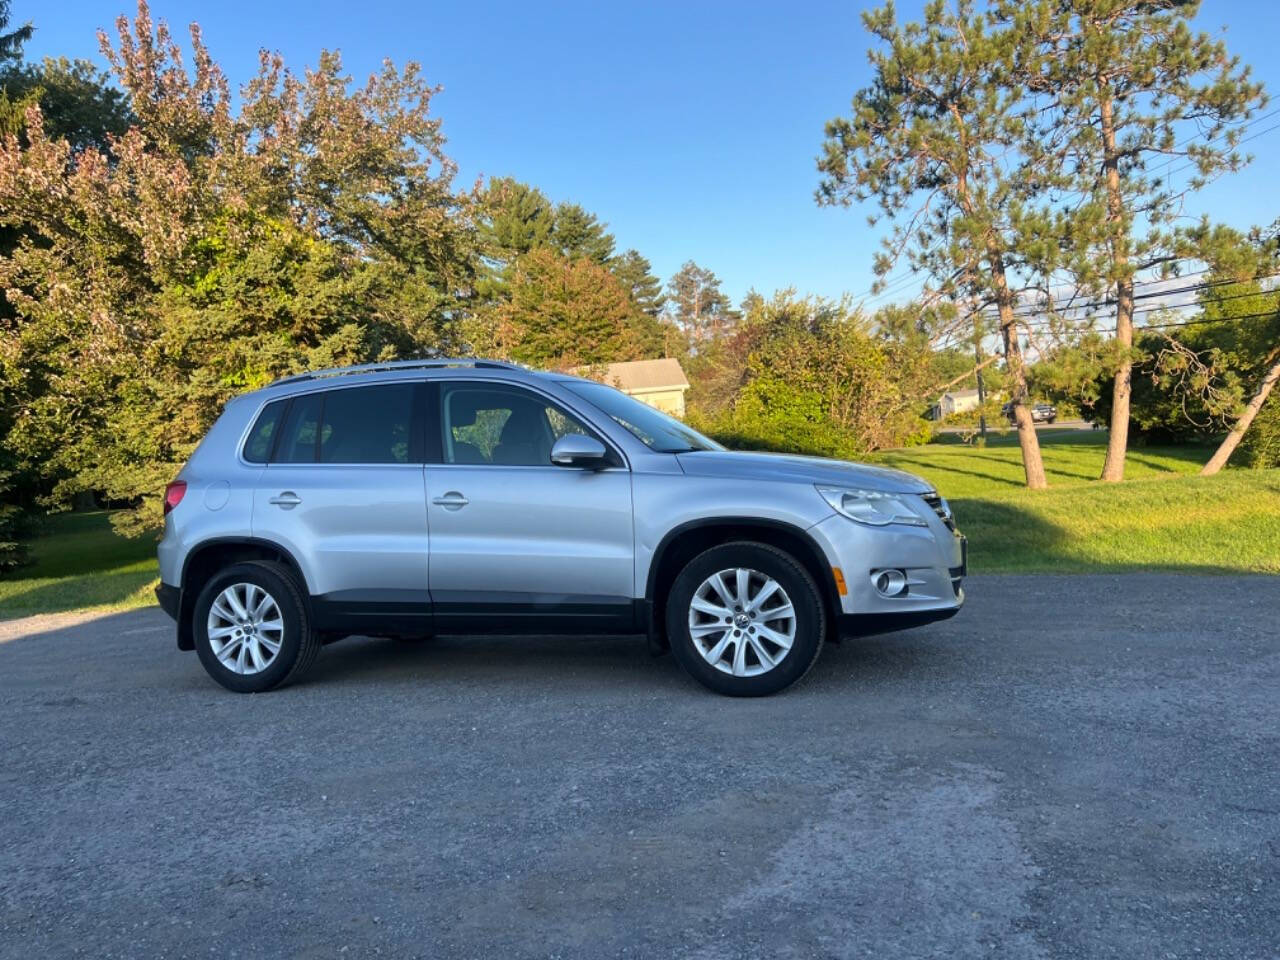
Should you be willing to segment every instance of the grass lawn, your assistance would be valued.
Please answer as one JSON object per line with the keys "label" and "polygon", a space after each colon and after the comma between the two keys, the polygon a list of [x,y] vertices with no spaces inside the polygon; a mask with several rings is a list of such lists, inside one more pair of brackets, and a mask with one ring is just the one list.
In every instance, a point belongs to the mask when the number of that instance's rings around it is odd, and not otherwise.
{"label": "grass lawn", "polygon": [[[1043,431],[1041,441],[1051,490],[1035,492],[1025,490],[1019,449],[1014,435],[993,436],[984,449],[966,445],[951,437],[934,444],[878,454],[876,461],[927,477],[952,502],[960,527],[970,540],[970,565],[973,572],[1090,572],[1152,570],[1219,573],[1238,572],[1280,573],[1280,471],[1229,470],[1211,479],[1194,476],[1210,451],[1195,447],[1137,448],[1129,451],[1126,483],[1107,486],[1096,481],[1105,454],[1105,432]],[[30,548],[34,562],[0,580],[0,618],[94,607],[134,607],[154,603],[151,587],[156,577],[155,542],[150,536],[131,541],[113,535],[106,512],[51,516]]]}
{"label": "grass lawn", "polygon": [[950,436],[938,443],[879,454],[877,461],[927,477],[951,501],[961,530],[969,537],[972,572],[1093,572],[1149,570],[1224,573],[1242,571],[1280,573],[1280,470],[1229,470],[1209,479],[1194,475],[1212,451],[1196,447],[1139,447],[1129,450],[1125,483],[1114,485],[1097,482],[1105,453],[1106,435],[1103,431],[1043,431],[1040,437],[1050,490],[1032,492],[1024,488],[1020,451],[1014,434],[992,437],[984,449],[965,445]]}
{"label": "grass lawn", "polygon": [[151,589],[157,575],[154,538],[126,539],[113,534],[106,511],[56,514],[43,521],[41,533],[29,545],[32,562],[0,579],[0,619],[94,607],[120,608],[142,606],[155,602]]}

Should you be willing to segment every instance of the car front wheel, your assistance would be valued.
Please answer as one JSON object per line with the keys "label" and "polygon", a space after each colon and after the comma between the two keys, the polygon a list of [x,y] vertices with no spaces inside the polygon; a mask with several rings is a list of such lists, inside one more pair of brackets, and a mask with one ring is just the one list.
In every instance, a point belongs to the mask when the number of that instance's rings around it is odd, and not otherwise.
{"label": "car front wheel", "polygon": [[323,639],[310,625],[307,608],[289,569],[272,562],[247,561],[224,568],[204,584],[193,610],[195,646],[201,663],[212,678],[227,689],[245,693],[264,692],[296,679],[314,660]]}
{"label": "car front wheel", "polygon": [[762,696],[777,692],[802,679],[816,661],[826,632],[825,613],[817,584],[805,568],[789,554],[769,545],[750,542],[734,542],[712,548],[691,559],[676,578],[667,599],[666,624],[673,654],[688,673],[711,690],[731,696]]}

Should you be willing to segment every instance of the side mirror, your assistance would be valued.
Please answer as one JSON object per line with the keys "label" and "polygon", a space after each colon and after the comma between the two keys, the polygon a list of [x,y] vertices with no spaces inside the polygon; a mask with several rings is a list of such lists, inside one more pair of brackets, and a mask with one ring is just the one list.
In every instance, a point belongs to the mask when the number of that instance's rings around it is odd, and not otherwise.
{"label": "side mirror", "polygon": [[599,468],[605,464],[607,453],[603,444],[596,439],[579,434],[569,434],[562,437],[555,442],[550,455],[551,463],[558,466],[584,468]]}

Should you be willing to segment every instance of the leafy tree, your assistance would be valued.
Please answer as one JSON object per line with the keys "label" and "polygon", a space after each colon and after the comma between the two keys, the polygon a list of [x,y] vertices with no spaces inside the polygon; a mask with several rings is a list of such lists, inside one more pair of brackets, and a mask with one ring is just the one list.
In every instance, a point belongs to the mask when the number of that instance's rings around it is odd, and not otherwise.
{"label": "leafy tree", "polygon": [[702,268],[691,260],[686,262],[668,283],[669,308],[673,322],[686,333],[694,343],[703,344],[718,339],[731,331],[739,315],[733,310],[729,298],[720,291],[720,281],[712,271]]}
{"label": "leafy tree", "polygon": [[[996,0],[995,17],[1023,40],[1013,49],[1015,83],[1025,83],[1034,100],[1024,148],[1051,184],[1066,196],[1074,260],[1069,265],[1083,286],[1105,292],[1115,303],[1116,349],[1110,435],[1102,480],[1123,480],[1132,379],[1135,276],[1158,266],[1168,270],[1189,253],[1200,253],[1173,227],[1188,195],[1213,177],[1238,169],[1246,160],[1237,149],[1242,129],[1230,126],[1249,117],[1267,101],[1261,87],[1218,38],[1188,29],[1201,4],[1196,0]],[[1180,157],[1194,173],[1180,186],[1169,164]]]}
{"label": "leafy tree", "polygon": [[818,165],[823,177],[817,196],[819,204],[847,205],[872,199],[897,224],[874,268],[882,277],[901,256],[929,277],[929,300],[967,300],[996,310],[1028,487],[1047,486],[1038,440],[1027,404],[1028,390],[1017,307],[1022,284],[1033,285],[1052,270],[1055,221],[1043,209],[1037,187],[1040,170],[1016,159],[1024,137],[1023,96],[1006,71],[1018,40],[1012,31],[996,29],[965,0],[950,9],[939,0],[926,5],[922,23],[898,24],[892,3],[863,14],[864,25],[883,45],[870,53],[872,84],[854,95],[851,115],[830,120]]}
{"label": "leafy tree", "polygon": [[758,295],[747,299],[745,315],[734,341],[744,357],[741,387],[729,410],[717,414],[696,406],[693,419],[727,442],[750,448],[851,457],[873,450],[927,439],[929,429],[912,399],[924,392],[931,376],[929,351],[874,335],[873,325],[847,303],[798,296],[790,289],[766,299]]}
{"label": "leafy tree", "polygon": [[509,298],[496,302],[480,312],[470,339],[482,350],[528,364],[559,369],[656,356],[661,349],[662,335],[658,321],[638,311],[622,283],[605,267],[586,257],[571,260],[546,247],[539,247],[515,262],[509,282]]}
{"label": "leafy tree", "polygon": [[23,141],[11,134],[0,141],[0,224],[23,231],[18,247],[0,259],[0,280],[16,313],[0,341],[0,360],[10,409],[17,411],[4,445],[54,484],[52,501],[63,502],[80,491],[100,491],[138,506],[117,519],[130,532],[157,524],[162,487],[232,394],[316,363],[349,362],[459,346],[468,293],[474,288],[475,232],[469,199],[453,191],[454,168],[428,105],[434,92],[413,64],[401,71],[389,65],[354,89],[334,53],[300,78],[268,54],[233,106],[226,81],[193,26],[194,70],[188,70],[164,23],[153,26],[144,2],[133,24],[121,18],[117,43],[101,40],[115,77],[129,98],[136,123],[111,145],[112,156],[49,135],[38,106],[28,108]]}
{"label": "leafy tree", "polygon": [[609,262],[610,269],[627,290],[632,301],[642,312],[653,318],[659,317],[666,302],[661,281],[652,272],[651,262],[634,249],[629,249]]}
{"label": "leafy tree", "polygon": [[103,152],[110,152],[110,138],[123,135],[130,123],[131,117],[125,94],[109,85],[109,78],[87,61],[47,58],[40,64],[11,65],[0,70],[0,133],[19,133],[25,121],[26,107],[35,104],[41,108],[45,136],[67,140],[75,151],[91,147]]}

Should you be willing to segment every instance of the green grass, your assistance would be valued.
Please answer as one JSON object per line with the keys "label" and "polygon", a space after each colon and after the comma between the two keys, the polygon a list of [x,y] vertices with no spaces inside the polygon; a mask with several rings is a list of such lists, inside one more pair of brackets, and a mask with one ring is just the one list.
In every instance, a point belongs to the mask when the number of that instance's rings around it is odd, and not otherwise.
{"label": "green grass", "polygon": [[106,511],[57,514],[44,519],[39,534],[29,545],[32,562],[0,579],[0,618],[91,608],[122,608],[142,606],[155,602],[151,587],[157,577],[154,538],[125,539],[112,532]]}
{"label": "green grass", "polygon": [[1229,470],[1209,479],[1194,475],[1212,450],[1196,447],[1140,447],[1129,450],[1124,484],[1103,484],[1097,481],[1105,453],[1106,433],[1043,431],[1040,436],[1050,490],[1025,490],[1020,452],[1015,436],[993,437],[985,448],[970,447],[948,437],[943,443],[882,453],[876,460],[929,478],[953,504],[960,527],[970,540],[970,565],[973,572],[1101,572],[1151,570],[1224,573],[1237,572],[1280,573],[1280,470]]}
{"label": "green grass", "polygon": [[[1223,573],[1236,572],[1280,573],[1280,471],[1229,470],[1212,479],[1194,476],[1210,451],[1197,447],[1137,448],[1129,452],[1126,482],[1117,486],[1096,482],[1105,450],[1105,433],[1044,431],[1040,436],[1051,489],[1032,493],[1024,488],[1020,453],[1015,436],[994,436],[984,449],[966,445],[951,437],[931,445],[881,453],[877,461],[927,477],[952,502],[960,525],[969,540],[972,572],[1097,572],[1150,570]],[[126,608],[150,604],[156,575],[155,542],[149,537],[129,541],[112,533],[106,512],[53,515],[30,546],[34,562],[0,579],[0,618],[87,608]]]}

